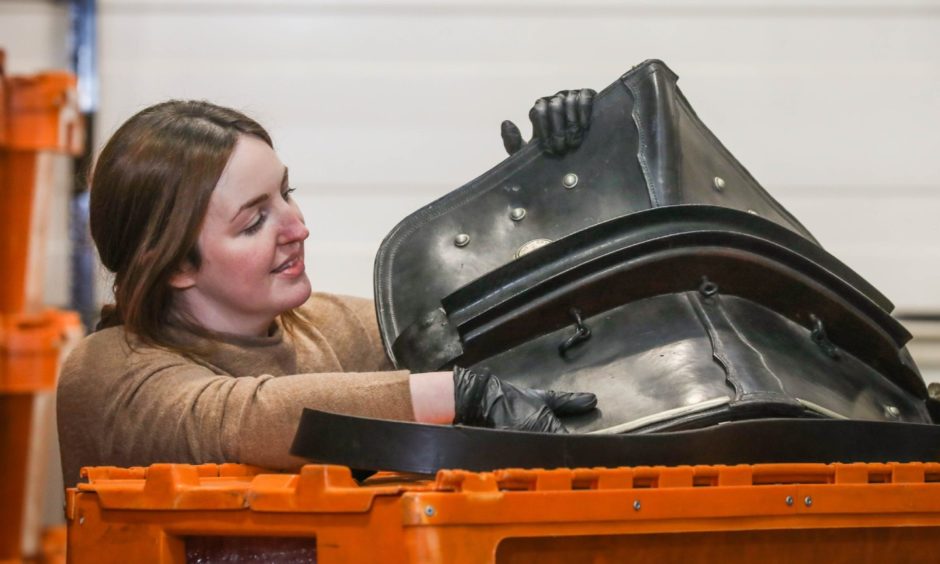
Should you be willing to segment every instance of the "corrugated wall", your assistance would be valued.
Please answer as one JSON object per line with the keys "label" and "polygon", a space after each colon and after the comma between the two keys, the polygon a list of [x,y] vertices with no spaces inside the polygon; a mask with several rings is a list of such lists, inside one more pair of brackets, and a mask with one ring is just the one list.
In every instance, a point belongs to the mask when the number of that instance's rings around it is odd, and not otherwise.
{"label": "corrugated wall", "polygon": [[[439,2],[428,0],[99,0],[101,97],[98,146],[125,119],[144,106],[170,98],[201,98],[241,108],[270,128],[313,232],[308,248],[309,270],[318,289],[370,296],[373,256],[382,237],[403,216],[488,169],[504,157],[498,132],[501,119],[523,121],[534,98],[568,87],[603,87],[636,62],[652,57],[664,59],[681,77],[680,84],[702,118],[765,187],[807,225],[827,248],[888,294],[902,312],[940,312],[940,111],[940,1],[763,0],[754,2],[491,0]],[[11,71],[33,70],[64,63],[64,6],[54,2],[9,0],[0,3],[0,43],[8,46]],[[54,239],[50,257],[64,256],[64,246]]]}
{"label": "corrugated wall", "polygon": [[940,310],[940,237],[935,226],[940,208],[940,2],[647,2],[474,1],[470,2],[327,1],[101,0],[102,139],[137,108],[171,97],[204,98],[244,109],[270,127],[313,231],[307,254],[317,288],[371,295],[372,258],[383,235],[406,214],[483,172],[504,157],[497,128],[505,117],[523,121],[534,98],[567,87],[604,87],[637,61],[663,58],[682,78],[679,83],[703,119],[754,175],[833,252],[883,290],[903,310]]}

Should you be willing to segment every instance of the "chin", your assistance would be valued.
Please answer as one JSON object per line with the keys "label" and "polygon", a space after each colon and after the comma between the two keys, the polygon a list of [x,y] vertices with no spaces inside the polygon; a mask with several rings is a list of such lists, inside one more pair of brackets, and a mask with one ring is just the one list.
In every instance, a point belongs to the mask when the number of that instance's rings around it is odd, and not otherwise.
{"label": "chin", "polygon": [[282,284],[276,287],[269,289],[270,293],[270,297],[268,303],[271,311],[276,311],[278,315],[285,313],[304,304],[309,298],[312,292],[311,284],[305,273],[301,277],[292,281],[288,284]]}
{"label": "chin", "polygon": [[284,311],[296,308],[304,304],[309,298],[312,293],[312,286],[308,278],[304,275],[303,280],[298,282],[295,288],[291,288],[289,298],[284,305]]}

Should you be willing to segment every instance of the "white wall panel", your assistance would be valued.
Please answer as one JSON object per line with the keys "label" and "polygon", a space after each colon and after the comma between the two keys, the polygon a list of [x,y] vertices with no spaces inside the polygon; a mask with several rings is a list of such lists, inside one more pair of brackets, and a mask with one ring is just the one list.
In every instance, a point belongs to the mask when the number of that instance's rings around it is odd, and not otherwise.
{"label": "white wall panel", "polygon": [[372,258],[382,236],[403,216],[479,174],[503,158],[497,127],[505,117],[523,121],[533,99],[567,86],[604,87],[633,64],[650,57],[662,58],[681,76],[680,85],[702,118],[763,184],[807,225],[833,253],[861,272],[905,310],[940,310],[940,238],[933,227],[940,212],[940,104],[940,2],[889,2],[834,0],[792,4],[784,2],[598,2],[584,3],[479,0],[471,2],[214,1],[101,0],[102,132],[110,132],[134,111],[165,98],[204,98],[244,109],[270,128],[313,228],[309,253],[317,287],[370,295]]}
{"label": "white wall panel", "polygon": [[48,0],[0,0],[0,49],[5,49],[7,56],[6,70],[8,74],[27,74],[53,69],[62,69],[68,66],[67,51],[68,9],[65,3]]}

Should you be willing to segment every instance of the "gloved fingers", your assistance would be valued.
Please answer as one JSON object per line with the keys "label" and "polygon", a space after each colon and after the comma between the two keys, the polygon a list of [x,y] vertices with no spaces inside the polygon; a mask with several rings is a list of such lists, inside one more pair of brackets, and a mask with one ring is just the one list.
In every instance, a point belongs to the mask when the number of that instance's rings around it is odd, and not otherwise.
{"label": "gloved fingers", "polygon": [[510,120],[504,120],[501,125],[501,135],[505,149],[509,155],[511,155],[519,151],[524,144],[524,141],[521,133],[518,127]]}
{"label": "gloved fingers", "polygon": [[535,102],[529,113],[529,117],[533,128],[533,139],[538,138],[543,151],[552,154],[554,151],[549,139],[551,130],[548,113],[549,112],[548,103],[545,98],[541,98]]}
{"label": "gloved fingers", "polygon": [[518,425],[514,428],[518,430],[549,433],[568,433],[568,429],[564,425],[548,405],[544,405],[532,412],[526,417],[520,420]]}
{"label": "gloved fingers", "polygon": [[578,102],[578,112],[579,124],[583,132],[590,127],[591,119],[591,115],[593,108],[593,102],[597,92],[592,89],[583,89],[579,91]]}
{"label": "gloved fingers", "polygon": [[541,432],[567,434],[568,430],[556,415],[552,414],[550,413],[540,421],[541,424],[538,430]]}
{"label": "gloved fingers", "polygon": [[[538,139],[543,152],[552,155],[560,155],[581,145],[585,134],[590,125],[594,99],[596,92],[590,88],[578,90],[562,90],[553,96],[541,98],[536,101],[529,113],[529,117],[533,128],[533,139]],[[525,144],[516,126],[510,120],[502,123],[502,135],[505,148],[510,155],[516,152]]]}
{"label": "gloved fingers", "polygon": [[564,98],[565,128],[565,141],[569,149],[577,148],[581,144],[583,137],[583,132],[580,124],[579,109],[579,97],[580,91],[573,90],[571,91],[565,91]]}
{"label": "gloved fingers", "polygon": [[575,415],[586,413],[594,409],[597,403],[597,398],[595,394],[582,392],[560,392],[549,390],[545,390],[542,397],[548,407],[558,416]]}
{"label": "gloved fingers", "polygon": [[549,99],[549,121],[551,129],[551,137],[550,142],[554,152],[560,154],[566,152],[566,135],[565,112],[565,96],[559,94]]}

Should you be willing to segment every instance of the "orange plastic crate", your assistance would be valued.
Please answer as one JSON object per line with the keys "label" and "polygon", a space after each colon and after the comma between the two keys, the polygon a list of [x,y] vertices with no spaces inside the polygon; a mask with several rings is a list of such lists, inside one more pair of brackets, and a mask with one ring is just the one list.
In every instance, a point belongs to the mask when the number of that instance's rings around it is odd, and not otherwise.
{"label": "orange plastic crate", "polygon": [[35,314],[0,315],[0,394],[28,393],[55,389],[60,359],[68,346],[76,342],[82,331],[79,318],[75,312],[48,309]]}
{"label": "orange plastic crate", "polygon": [[84,145],[84,124],[77,102],[76,79],[72,73],[61,71],[52,71],[29,75],[5,76],[3,72],[4,55],[0,49],[0,79],[4,83],[0,90],[4,107],[0,111],[0,124],[6,127],[0,139],[0,147],[8,150],[25,151],[52,151],[76,155],[80,153]]}
{"label": "orange plastic crate", "polygon": [[940,535],[940,464],[776,464],[745,466],[646,467],[605,469],[508,470],[480,473],[441,470],[433,481],[410,481],[387,476],[357,485],[345,467],[309,465],[298,474],[269,474],[239,465],[158,465],[137,469],[86,468],[88,483],[69,490],[67,497],[68,557],[73,563],[141,561],[171,563],[238,557],[268,561],[355,562],[668,562],[673,561],[796,562],[922,561],[935,555]]}

